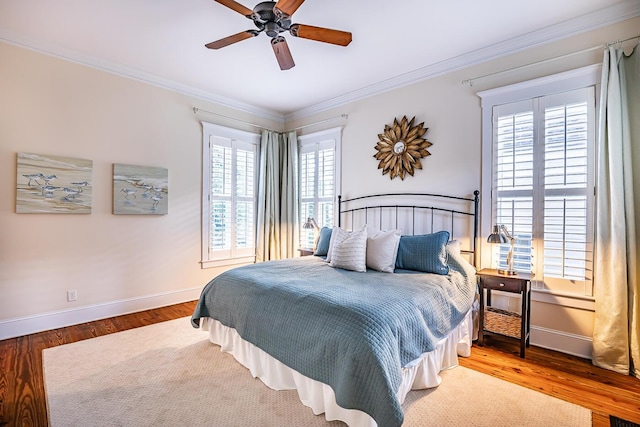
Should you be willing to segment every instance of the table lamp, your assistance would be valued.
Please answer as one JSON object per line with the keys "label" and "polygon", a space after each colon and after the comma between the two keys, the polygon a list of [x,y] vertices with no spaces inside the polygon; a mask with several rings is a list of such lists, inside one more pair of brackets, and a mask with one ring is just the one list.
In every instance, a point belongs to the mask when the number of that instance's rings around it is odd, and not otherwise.
{"label": "table lamp", "polygon": [[513,263],[514,249],[515,239],[508,231],[505,225],[494,225],[493,232],[488,236],[487,242],[493,244],[500,244],[510,242],[510,247],[509,252],[507,256],[507,269],[498,269],[498,273],[508,275],[517,275],[517,273],[514,269]]}

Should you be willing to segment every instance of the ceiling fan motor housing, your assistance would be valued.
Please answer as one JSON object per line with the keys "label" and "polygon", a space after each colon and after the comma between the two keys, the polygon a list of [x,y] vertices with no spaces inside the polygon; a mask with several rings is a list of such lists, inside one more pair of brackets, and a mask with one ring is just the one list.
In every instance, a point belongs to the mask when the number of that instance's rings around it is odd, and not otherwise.
{"label": "ceiling fan motor housing", "polygon": [[274,12],[274,8],[277,2],[269,1],[257,4],[254,8],[251,18],[260,31],[264,30],[267,35],[272,38],[277,37],[280,33],[289,29],[291,25],[291,21],[289,17],[284,16],[279,18]]}

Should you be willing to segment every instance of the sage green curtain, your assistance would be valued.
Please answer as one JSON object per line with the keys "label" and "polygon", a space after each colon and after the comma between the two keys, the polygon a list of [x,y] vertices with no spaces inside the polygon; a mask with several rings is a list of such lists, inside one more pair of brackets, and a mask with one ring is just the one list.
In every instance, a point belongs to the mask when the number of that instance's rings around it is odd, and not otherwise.
{"label": "sage green curtain", "polygon": [[271,131],[263,130],[260,149],[260,157],[257,223],[257,241],[256,262],[289,258],[296,255],[299,242],[298,231],[299,221],[298,208],[299,204],[298,179],[298,149],[297,136],[295,131],[284,134]]}
{"label": "sage green curtain", "polygon": [[601,101],[599,123],[596,218],[596,234],[594,278],[596,305],[593,340],[593,364],[622,373],[640,377],[640,298],[637,242],[640,241],[640,221],[636,214],[640,207],[640,63],[637,45],[630,56],[625,56],[621,48],[612,46],[605,53],[602,71]]}

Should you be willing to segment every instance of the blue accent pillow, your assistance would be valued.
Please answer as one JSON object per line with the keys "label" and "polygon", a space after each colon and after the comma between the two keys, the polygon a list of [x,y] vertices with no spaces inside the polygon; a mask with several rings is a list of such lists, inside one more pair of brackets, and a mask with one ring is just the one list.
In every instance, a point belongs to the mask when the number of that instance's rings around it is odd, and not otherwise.
{"label": "blue accent pillow", "polygon": [[319,236],[314,255],[319,256],[326,256],[328,252],[329,247],[332,233],[332,229],[327,227],[323,227],[320,231]]}
{"label": "blue accent pillow", "polygon": [[442,231],[435,233],[426,235],[410,236],[401,236],[396,261],[396,268],[419,271],[444,275],[449,274],[449,269],[447,262],[446,246],[450,235],[448,231]]}

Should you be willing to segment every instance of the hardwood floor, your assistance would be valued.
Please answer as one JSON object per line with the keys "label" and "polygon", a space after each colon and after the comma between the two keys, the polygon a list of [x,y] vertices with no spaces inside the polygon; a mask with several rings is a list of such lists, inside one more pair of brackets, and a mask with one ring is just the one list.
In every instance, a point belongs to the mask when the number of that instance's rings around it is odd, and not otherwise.
{"label": "hardwood floor", "polygon": [[[595,367],[587,360],[531,346],[527,351],[525,360],[519,357],[519,347],[517,341],[488,336],[483,347],[474,346],[471,357],[460,359],[461,365],[586,407],[593,411],[593,427],[609,426],[608,415],[613,415],[640,424],[640,380]],[[26,426],[43,427],[47,425],[47,420],[42,368],[42,353],[43,349],[190,315],[195,307],[195,301],[117,317],[0,341],[0,426]]]}
{"label": "hardwood floor", "polygon": [[191,315],[195,307],[195,301],[162,308],[111,318],[0,341],[0,426],[43,427],[48,425],[44,390],[42,364],[42,349],[70,343]]}
{"label": "hardwood floor", "polygon": [[640,425],[640,379],[620,374],[593,366],[590,360],[532,346],[526,350],[525,360],[519,357],[520,346],[517,340],[494,336],[486,337],[484,347],[473,346],[471,358],[460,358],[461,365],[588,408],[593,411],[593,427],[610,427],[609,414]]}

